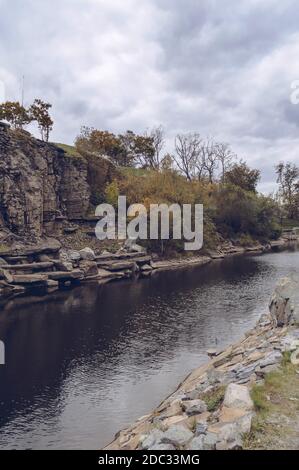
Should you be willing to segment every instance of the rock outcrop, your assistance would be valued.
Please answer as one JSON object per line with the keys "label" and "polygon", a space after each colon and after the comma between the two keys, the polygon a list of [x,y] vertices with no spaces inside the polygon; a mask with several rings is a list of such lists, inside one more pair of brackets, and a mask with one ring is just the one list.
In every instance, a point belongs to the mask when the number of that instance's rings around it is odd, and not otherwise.
{"label": "rock outcrop", "polygon": [[0,228],[9,230],[18,236],[29,238],[36,238],[46,235],[55,235],[63,219],[80,219],[84,217],[89,207],[90,195],[90,189],[87,181],[88,175],[87,163],[84,158],[70,156],[57,146],[37,140],[25,131],[14,131],[0,122]]}
{"label": "rock outcrop", "polygon": [[291,323],[299,324],[299,278],[293,277],[281,279],[276,288],[270,301],[269,309],[275,326],[282,326],[287,325]]}

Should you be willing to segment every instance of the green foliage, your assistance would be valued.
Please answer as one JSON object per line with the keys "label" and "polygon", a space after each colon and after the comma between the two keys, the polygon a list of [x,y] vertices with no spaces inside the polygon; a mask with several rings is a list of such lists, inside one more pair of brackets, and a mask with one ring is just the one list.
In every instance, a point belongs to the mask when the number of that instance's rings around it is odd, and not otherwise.
{"label": "green foliage", "polygon": [[250,169],[246,163],[241,161],[242,162],[234,164],[225,174],[224,177],[225,182],[241,188],[246,191],[250,191],[255,192],[258,183],[260,179],[260,171],[256,169]]}
{"label": "green foliage", "polygon": [[105,191],[105,196],[106,202],[110,204],[116,208],[118,204],[118,198],[120,194],[119,191],[118,184],[116,180],[114,180],[106,186]]}
{"label": "green foliage", "polygon": [[221,385],[201,395],[201,399],[206,403],[208,411],[211,412],[215,411],[221,404],[223,401],[225,393],[226,387]]}
{"label": "green foliage", "polygon": [[278,222],[278,211],[276,203],[270,198],[256,193],[243,190],[241,187],[230,184],[220,185],[215,193],[216,207],[214,217],[215,224],[224,237],[233,237],[236,235],[246,234],[251,237],[265,240],[270,239],[277,239],[281,232]]}
{"label": "green foliage", "polygon": [[107,156],[118,166],[129,167],[136,165],[139,165],[144,168],[151,167],[151,162],[155,154],[154,141],[152,137],[144,135],[137,135],[131,131],[128,131],[124,134],[116,135],[107,131],[98,130],[93,128],[83,127],[80,134],[76,139],[75,146],[80,153],[88,151],[98,155]]}
{"label": "green foliage", "polygon": [[18,102],[12,102],[8,101],[1,104],[0,107],[0,120],[5,120],[10,123],[13,129],[22,129],[24,125],[29,124],[32,120],[29,112]]}
{"label": "green foliage", "polygon": [[53,128],[53,121],[49,113],[49,109],[53,106],[49,103],[47,103],[39,99],[35,99],[33,104],[30,107],[28,111],[31,121],[36,121],[38,125],[40,132],[42,140],[48,142],[49,138],[49,135]]}

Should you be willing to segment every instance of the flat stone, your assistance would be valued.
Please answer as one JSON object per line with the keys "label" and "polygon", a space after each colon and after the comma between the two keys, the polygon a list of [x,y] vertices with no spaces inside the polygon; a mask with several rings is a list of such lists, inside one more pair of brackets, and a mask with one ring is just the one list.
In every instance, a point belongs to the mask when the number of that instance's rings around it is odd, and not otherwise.
{"label": "flat stone", "polygon": [[49,279],[51,279],[61,281],[75,280],[79,280],[83,278],[83,274],[81,270],[74,270],[70,272],[55,271],[57,272],[49,272],[48,275]]}
{"label": "flat stone", "polygon": [[259,364],[261,368],[274,364],[280,363],[281,359],[282,361],[282,356],[281,352],[277,351],[273,351],[266,355],[264,359],[261,360]]}
{"label": "flat stone", "polygon": [[209,357],[213,357],[217,356],[218,353],[217,349],[208,349],[206,352]]}
{"label": "flat stone", "polygon": [[233,383],[228,385],[225,393],[223,405],[229,408],[237,408],[246,410],[251,411],[254,407],[252,400],[250,396],[248,388],[246,386]]}
{"label": "flat stone", "polygon": [[22,284],[27,285],[40,284],[47,285],[48,274],[24,274],[22,275],[13,275],[13,284]]}

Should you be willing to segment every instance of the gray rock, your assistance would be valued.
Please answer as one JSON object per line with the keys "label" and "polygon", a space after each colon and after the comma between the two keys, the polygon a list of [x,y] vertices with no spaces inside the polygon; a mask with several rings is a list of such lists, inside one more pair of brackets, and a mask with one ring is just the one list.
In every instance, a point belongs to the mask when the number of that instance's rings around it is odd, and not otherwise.
{"label": "gray rock", "polygon": [[2,266],[8,264],[4,259],[0,257],[0,266]]}
{"label": "gray rock", "polygon": [[261,368],[275,364],[280,363],[282,359],[282,355],[280,351],[273,351],[269,353],[260,361],[260,363],[259,364]]}
{"label": "gray rock", "polygon": [[148,435],[142,437],[140,441],[140,445],[141,449],[147,449],[152,448],[156,446],[161,443],[162,442],[160,442],[164,434],[163,432],[157,429],[152,430]]}
{"label": "gray rock", "polygon": [[184,401],[190,400],[194,400],[198,399],[198,398],[200,394],[199,390],[195,389],[188,392],[181,398],[183,402]]}
{"label": "gray rock", "polygon": [[85,248],[79,251],[81,259],[83,260],[94,261],[96,258],[94,251],[90,248],[89,247],[85,247]]}
{"label": "gray rock", "polygon": [[73,250],[71,250],[67,252],[68,259],[73,262],[77,262],[81,259],[81,255],[80,255],[79,251]]}
{"label": "gray rock", "polygon": [[165,432],[164,433],[161,439],[161,442],[164,443],[168,444],[172,444],[176,446],[183,446],[187,444],[193,437],[193,433],[185,427],[181,425],[173,425]]}
{"label": "gray rock", "polygon": [[170,444],[166,444],[160,443],[161,444],[157,444],[150,448],[147,449],[150,451],[161,450],[166,451],[175,450],[175,448],[174,446]]}
{"label": "gray rock", "polygon": [[202,400],[197,399],[195,400],[191,400],[183,401],[182,406],[183,410],[185,411],[188,416],[191,416],[203,413],[203,412],[207,411],[207,407],[206,403]]}
{"label": "gray rock", "polygon": [[204,435],[200,435],[192,439],[188,446],[187,450],[195,450],[193,451],[199,450],[203,450],[204,448]]}
{"label": "gray rock", "polygon": [[205,423],[198,423],[196,424],[195,435],[198,436],[202,434],[205,434],[208,428],[208,425]]}
{"label": "gray rock", "polygon": [[274,292],[270,300],[269,308],[272,319],[275,325],[280,327],[286,325],[293,323],[299,324],[299,279],[294,276],[289,278],[285,278],[281,279],[276,287]]}
{"label": "gray rock", "polygon": [[224,406],[231,408],[237,408],[250,411],[254,406],[247,387],[246,386],[232,383],[227,386],[224,398]]}
{"label": "gray rock", "polygon": [[204,435],[203,444],[203,450],[213,450],[216,448],[216,444],[218,441],[218,439],[217,434],[209,432],[208,431],[206,435]]}

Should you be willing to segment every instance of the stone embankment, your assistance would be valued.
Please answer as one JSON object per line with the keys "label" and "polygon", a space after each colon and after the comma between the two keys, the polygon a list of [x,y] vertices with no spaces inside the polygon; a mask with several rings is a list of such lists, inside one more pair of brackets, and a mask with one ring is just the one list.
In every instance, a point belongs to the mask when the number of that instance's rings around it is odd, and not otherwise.
{"label": "stone embankment", "polygon": [[147,254],[144,249],[133,241],[128,240],[122,248],[115,253],[104,251],[98,255],[89,247],[79,250],[64,249],[58,240],[51,238],[44,238],[43,240],[33,245],[15,242],[9,249],[0,250],[0,299],[5,299],[14,296],[27,293],[37,289],[50,293],[64,286],[92,280],[102,284],[115,280],[149,276],[156,271],[206,265],[213,260],[233,255],[247,253],[261,253],[283,245],[287,242],[282,239],[267,245],[258,245],[246,248],[234,245],[230,242],[223,243],[219,249],[202,255],[171,259],[159,259],[155,254]]}
{"label": "stone embankment", "polygon": [[213,357],[209,362],[192,372],[173,394],[164,401],[151,413],[141,418],[133,425],[118,433],[113,442],[105,449],[118,450],[136,450],[140,449],[157,450],[173,450],[177,449],[198,450],[212,450],[241,449],[243,445],[243,436],[250,432],[255,409],[250,393],[253,385],[262,383],[266,374],[278,369],[286,352],[291,352],[291,361],[295,364],[299,364],[299,327],[299,299],[298,295],[299,279],[283,279],[276,288],[269,305],[269,313],[262,315],[255,328],[248,332],[242,340],[222,351],[209,351],[208,354]]}

